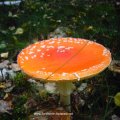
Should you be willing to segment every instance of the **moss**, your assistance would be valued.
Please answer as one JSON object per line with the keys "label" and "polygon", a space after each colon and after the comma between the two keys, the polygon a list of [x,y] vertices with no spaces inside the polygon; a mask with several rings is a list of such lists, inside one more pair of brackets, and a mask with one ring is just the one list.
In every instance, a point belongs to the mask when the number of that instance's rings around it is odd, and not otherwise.
{"label": "moss", "polygon": [[[27,120],[27,113],[25,107],[24,109],[24,104],[25,104],[28,98],[27,96],[23,94],[24,95],[21,95],[15,98],[13,102],[14,108],[12,114],[12,119],[15,120]],[[19,102],[18,103],[18,101],[19,101]]]}

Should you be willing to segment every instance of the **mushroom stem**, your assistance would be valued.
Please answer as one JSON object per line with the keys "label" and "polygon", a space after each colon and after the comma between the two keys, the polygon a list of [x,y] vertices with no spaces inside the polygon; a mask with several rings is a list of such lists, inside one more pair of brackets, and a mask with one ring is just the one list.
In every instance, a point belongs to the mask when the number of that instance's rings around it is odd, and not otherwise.
{"label": "mushroom stem", "polygon": [[59,89],[60,97],[60,103],[65,106],[67,106],[66,110],[70,112],[71,110],[71,102],[70,95],[74,87],[73,83],[71,82],[58,82],[57,85],[58,91]]}

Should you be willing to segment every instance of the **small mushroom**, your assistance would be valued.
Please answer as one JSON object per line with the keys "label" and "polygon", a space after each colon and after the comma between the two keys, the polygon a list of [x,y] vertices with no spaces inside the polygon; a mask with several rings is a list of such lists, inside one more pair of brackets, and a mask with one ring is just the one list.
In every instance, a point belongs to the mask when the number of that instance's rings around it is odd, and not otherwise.
{"label": "small mushroom", "polygon": [[[19,55],[17,60],[18,64],[23,71],[30,76],[39,80],[42,80],[48,82],[56,82],[60,95],[60,102],[64,105],[70,105],[70,95],[74,87],[72,82],[76,81],[80,81],[87,78],[94,76],[102,71],[110,64],[111,60],[111,55],[109,51],[103,46],[95,42],[84,39],[76,38],[56,38],[52,39],[46,40],[30,45],[21,51]],[[68,111],[70,111],[70,107],[68,107]]]}

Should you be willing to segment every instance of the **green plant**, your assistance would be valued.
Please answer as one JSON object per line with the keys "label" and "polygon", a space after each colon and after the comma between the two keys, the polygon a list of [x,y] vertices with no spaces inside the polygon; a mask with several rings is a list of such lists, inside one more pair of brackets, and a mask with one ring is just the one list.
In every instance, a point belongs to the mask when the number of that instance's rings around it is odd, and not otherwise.
{"label": "green plant", "polygon": [[[26,95],[21,95],[17,97],[14,99],[14,107],[13,111],[12,115],[13,113],[12,118],[14,120],[27,120],[28,119],[27,116],[28,118],[26,111],[25,107],[24,109],[24,104],[26,103],[27,99],[28,99]],[[18,101],[19,101],[19,102],[18,103]]]}
{"label": "green plant", "polygon": [[16,73],[18,74],[14,77],[13,82],[16,86],[24,86],[28,83],[27,80],[27,76],[24,74],[20,72],[21,73]]}
{"label": "green plant", "polygon": [[114,97],[114,99],[115,105],[120,107],[120,92],[118,92]]}

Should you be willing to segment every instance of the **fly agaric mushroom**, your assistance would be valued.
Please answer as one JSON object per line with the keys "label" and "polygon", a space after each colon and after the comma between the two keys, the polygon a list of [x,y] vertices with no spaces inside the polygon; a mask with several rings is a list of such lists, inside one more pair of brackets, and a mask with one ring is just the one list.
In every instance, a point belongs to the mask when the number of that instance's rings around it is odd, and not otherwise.
{"label": "fly agaric mushroom", "polygon": [[43,80],[49,82],[56,82],[57,84],[58,89],[60,93],[60,100],[63,105],[69,105],[70,103],[70,95],[72,91],[73,86],[72,82],[75,81],[79,81],[83,79],[88,78],[97,74],[102,71],[110,64],[111,60],[111,55],[109,51],[103,46],[95,42],[84,39],[76,38],[55,38],[53,39],[45,40],[28,46],[28,47],[22,50],[18,56],[18,57],[17,61],[20,67],[24,72],[30,76],[39,80]]}

